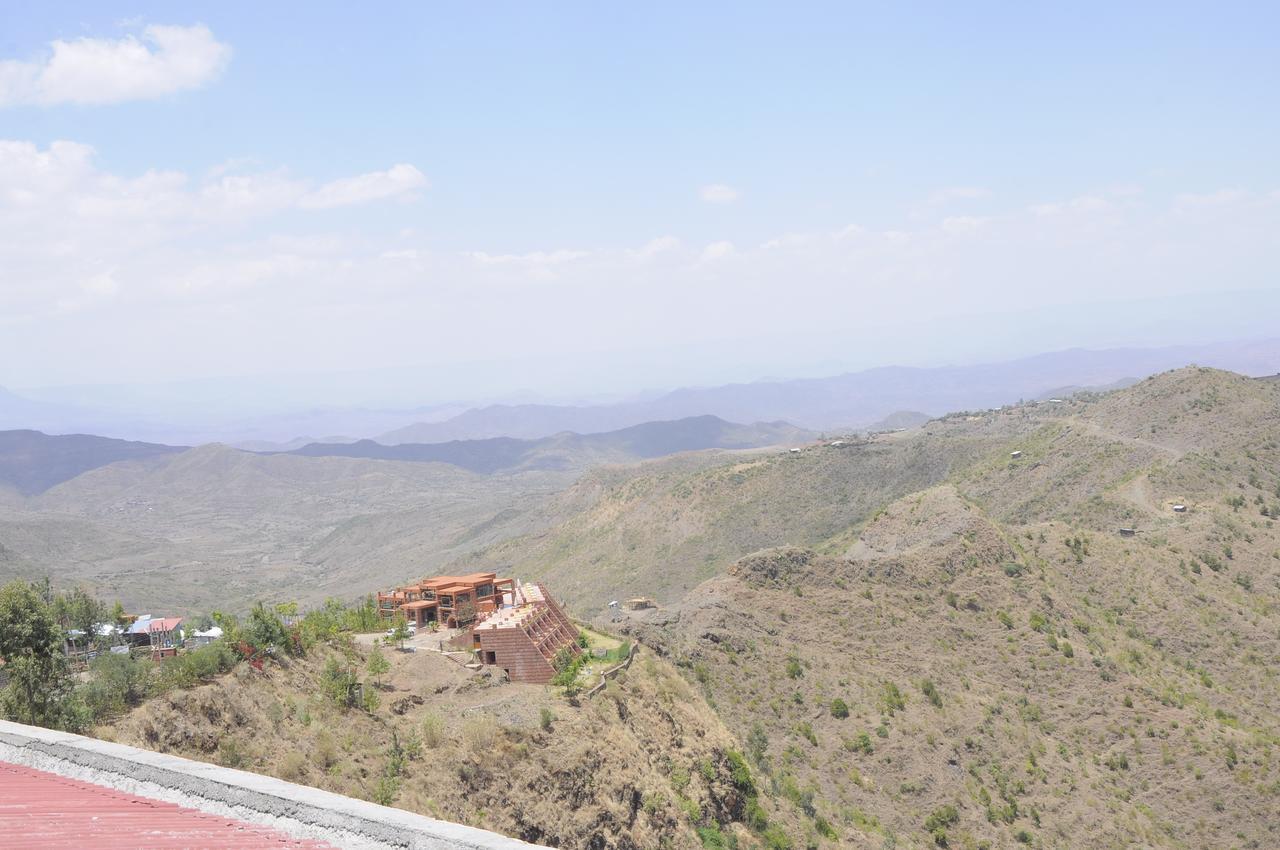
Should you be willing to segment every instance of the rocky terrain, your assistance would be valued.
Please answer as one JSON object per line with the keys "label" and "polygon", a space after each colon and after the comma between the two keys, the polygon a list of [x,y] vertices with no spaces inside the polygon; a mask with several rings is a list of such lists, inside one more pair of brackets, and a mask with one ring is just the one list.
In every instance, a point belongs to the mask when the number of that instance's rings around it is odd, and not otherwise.
{"label": "rocky terrain", "polygon": [[[810,549],[772,549],[744,558],[670,607],[631,614],[624,628],[680,665],[747,749],[774,793],[790,802],[796,839],[853,846],[905,845],[1091,847],[1270,847],[1280,843],[1274,812],[1280,803],[1280,705],[1275,684],[1280,661],[1280,400],[1274,386],[1220,372],[1182,369],[1105,397],[1055,408],[1030,406],[932,424],[929,429],[1011,429],[1010,438],[938,485],[890,502],[838,553],[823,556]],[[840,837],[823,839],[826,824]]]}
{"label": "rocky terrain", "polygon": [[437,652],[387,653],[393,667],[377,691],[380,705],[370,712],[338,706],[324,694],[323,669],[329,658],[362,671],[366,651],[352,646],[258,670],[244,664],[214,683],[151,700],[115,724],[96,730],[99,737],[261,772],[554,846],[627,850],[702,846],[696,827],[714,824],[715,836],[751,841],[745,821],[753,795],[734,740],[700,694],[665,661],[645,654],[598,695],[570,702],[546,687],[499,682],[487,673],[475,674]]}

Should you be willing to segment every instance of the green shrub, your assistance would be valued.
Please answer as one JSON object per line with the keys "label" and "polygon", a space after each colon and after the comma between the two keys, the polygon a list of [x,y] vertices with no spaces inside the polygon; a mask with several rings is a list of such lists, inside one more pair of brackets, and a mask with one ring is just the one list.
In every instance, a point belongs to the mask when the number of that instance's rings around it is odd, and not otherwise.
{"label": "green shrub", "polygon": [[435,749],[444,741],[444,719],[439,713],[431,711],[424,716],[421,722],[422,741],[424,746]]}
{"label": "green shrub", "polygon": [[882,697],[882,701],[886,711],[892,715],[895,710],[904,710],[906,700],[894,682],[886,682],[883,687]]}
{"label": "green shrub", "polygon": [[958,810],[952,805],[946,805],[929,814],[924,822],[924,828],[931,836],[936,844],[941,847],[949,847],[949,839],[947,828],[959,820]]}
{"label": "green shrub", "polygon": [[160,665],[155,690],[162,692],[174,689],[186,689],[211,679],[232,669],[240,659],[230,645],[224,640],[220,640],[193,650],[182,652]]}
{"label": "green shrub", "polygon": [[873,746],[870,736],[865,730],[857,734],[853,739],[846,741],[845,746],[848,750],[868,755],[873,754]]}
{"label": "green shrub", "polygon": [[557,671],[550,684],[570,689],[576,684],[579,673],[588,660],[586,654],[574,652],[572,648],[566,647],[558,652],[553,660],[553,668]]}
{"label": "green shrub", "polygon": [[[95,722],[120,714],[143,701],[151,689],[154,664],[150,660],[136,659],[127,654],[106,653],[95,659],[90,666],[91,678],[80,690],[90,717]],[[177,663],[179,658],[173,658],[170,663]]]}
{"label": "green shrub", "polygon": [[786,672],[789,678],[797,679],[803,676],[803,668],[799,658],[793,655],[788,658],[786,666]]}
{"label": "green shrub", "polygon": [[390,806],[394,801],[398,793],[400,785],[399,779],[393,776],[383,775],[375,785],[372,794],[373,801],[384,806]]}
{"label": "green shrub", "polygon": [[706,850],[728,850],[729,846],[728,840],[720,830],[718,826],[707,826],[703,827],[698,827],[696,831],[702,846]]}
{"label": "green shrub", "polygon": [[733,750],[727,750],[725,755],[730,765],[732,781],[737,789],[746,796],[751,797],[756,794],[755,785],[746,762],[741,754]]}
{"label": "green shrub", "polygon": [[765,828],[761,836],[767,850],[792,850],[793,845],[789,836],[777,825],[771,825]]}
{"label": "green shrub", "polygon": [[850,713],[848,705],[840,698],[835,698],[831,704],[831,714],[838,719],[843,719],[848,717]]}
{"label": "green shrub", "polygon": [[921,684],[921,690],[931,704],[937,708],[941,708],[943,703],[941,696],[935,685],[931,679],[924,679]]}

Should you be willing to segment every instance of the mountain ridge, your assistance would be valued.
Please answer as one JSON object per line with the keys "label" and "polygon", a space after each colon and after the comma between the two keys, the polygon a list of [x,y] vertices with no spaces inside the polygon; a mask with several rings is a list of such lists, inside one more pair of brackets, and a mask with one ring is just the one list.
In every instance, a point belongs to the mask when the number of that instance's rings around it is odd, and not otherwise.
{"label": "mountain ridge", "polygon": [[918,367],[885,366],[828,377],[762,381],[697,388],[679,388],[644,401],[580,407],[541,404],[497,405],[473,408],[443,421],[415,424],[384,433],[375,439],[380,443],[429,442],[502,436],[534,439],[567,430],[580,432],[612,430],[645,421],[677,419],[688,415],[712,414],[731,421],[787,421],[811,430],[862,429],[899,411],[912,410],[934,415],[964,409],[983,409],[1046,396],[1066,388],[1097,389],[1195,362],[1258,374],[1280,370],[1280,339],[1253,342],[1159,348],[1069,349],[1007,361],[966,366]]}
{"label": "mountain ridge", "polygon": [[789,445],[813,439],[813,434],[781,421],[739,425],[709,414],[667,421],[646,422],[613,431],[590,433],[563,432],[538,439],[500,437],[429,444],[401,443],[386,445],[370,440],[334,444],[312,443],[287,453],[300,456],[337,456],[399,461],[447,463],[482,474],[524,469],[565,470],[593,465],[650,459],[683,452],[710,449],[744,449],[775,445]]}

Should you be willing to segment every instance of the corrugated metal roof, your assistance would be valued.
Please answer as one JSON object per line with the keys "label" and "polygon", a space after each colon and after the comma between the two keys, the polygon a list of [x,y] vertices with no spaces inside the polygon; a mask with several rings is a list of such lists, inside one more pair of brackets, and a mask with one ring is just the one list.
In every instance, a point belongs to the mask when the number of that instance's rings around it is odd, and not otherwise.
{"label": "corrugated metal roof", "polygon": [[35,850],[152,850],[266,848],[302,850],[336,850],[329,844],[292,837],[269,828],[214,815],[21,766],[0,762],[0,846]]}

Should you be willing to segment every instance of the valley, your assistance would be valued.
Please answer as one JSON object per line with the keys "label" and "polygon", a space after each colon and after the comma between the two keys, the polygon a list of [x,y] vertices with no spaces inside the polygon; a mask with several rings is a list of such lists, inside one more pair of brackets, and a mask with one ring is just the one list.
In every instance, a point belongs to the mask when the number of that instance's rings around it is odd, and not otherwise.
{"label": "valley", "polygon": [[[215,681],[148,701],[98,730],[105,737],[269,773],[562,847],[1103,847],[1274,846],[1280,783],[1280,702],[1280,384],[1193,366],[1155,376],[1120,390],[950,414],[908,431],[813,440],[796,447],[700,451],[569,474],[545,471],[482,475],[442,463],[246,454],[219,447],[109,465],[49,489],[33,503],[61,521],[62,556],[89,558],[92,547],[112,547],[121,563],[147,534],[189,547],[155,513],[218,532],[206,546],[246,546],[243,572],[190,565],[193,607],[234,593],[276,600],[359,595],[415,575],[493,569],[546,583],[579,619],[638,644],[638,661],[593,698],[498,680],[430,653],[399,654],[372,710],[342,709],[318,696],[328,657],[363,670],[368,648],[341,645],[258,672],[242,666]],[[215,479],[255,498],[227,513],[224,490],[188,483]],[[32,552],[32,531],[17,523],[5,551]],[[279,561],[250,548],[268,541],[297,546]],[[648,596],[655,607],[614,610],[610,600]],[[100,566],[103,584],[134,575]],[[381,784],[394,753],[397,783]]]}

